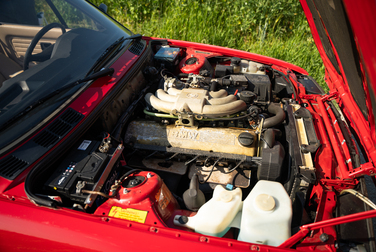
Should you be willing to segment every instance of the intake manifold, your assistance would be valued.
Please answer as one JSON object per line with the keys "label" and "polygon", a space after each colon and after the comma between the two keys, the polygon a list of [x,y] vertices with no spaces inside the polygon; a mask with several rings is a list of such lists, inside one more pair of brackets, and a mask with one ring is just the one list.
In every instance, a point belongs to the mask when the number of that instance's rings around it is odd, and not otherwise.
{"label": "intake manifold", "polygon": [[184,113],[189,112],[199,115],[211,117],[219,117],[233,114],[246,109],[246,103],[241,100],[237,100],[236,96],[230,95],[223,89],[215,92],[202,89],[187,89],[179,90],[171,87],[167,92],[161,89],[157,89],[155,96],[150,93],[146,94],[145,99],[147,103],[155,109],[159,111],[171,114],[176,114],[180,112]]}

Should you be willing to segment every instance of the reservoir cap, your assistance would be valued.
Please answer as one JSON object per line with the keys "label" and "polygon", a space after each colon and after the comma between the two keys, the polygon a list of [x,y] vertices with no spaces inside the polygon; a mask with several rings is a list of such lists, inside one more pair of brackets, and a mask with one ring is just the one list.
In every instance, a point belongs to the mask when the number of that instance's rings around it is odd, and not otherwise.
{"label": "reservoir cap", "polygon": [[274,198],[270,195],[266,194],[258,194],[260,195],[256,196],[255,201],[256,206],[261,210],[266,211],[270,211],[274,209],[275,207],[275,202]]}
{"label": "reservoir cap", "polygon": [[241,61],[241,59],[237,57],[232,57],[231,60],[231,65],[239,66]]}
{"label": "reservoir cap", "polygon": [[227,203],[228,202],[230,202],[233,198],[232,194],[230,194],[232,193],[228,191],[225,191],[221,192],[221,193],[219,197],[220,200]]}
{"label": "reservoir cap", "polygon": [[241,91],[239,95],[239,99],[242,100],[248,104],[250,104],[254,102],[254,101],[257,97],[257,96],[254,92],[246,90],[245,91]]}

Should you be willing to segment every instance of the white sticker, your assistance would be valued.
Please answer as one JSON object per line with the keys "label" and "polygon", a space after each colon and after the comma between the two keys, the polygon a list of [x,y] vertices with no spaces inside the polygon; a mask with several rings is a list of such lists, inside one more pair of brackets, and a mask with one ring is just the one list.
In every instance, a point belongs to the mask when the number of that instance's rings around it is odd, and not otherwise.
{"label": "white sticker", "polygon": [[78,150],[86,150],[90,144],[92,142],[88,140],[84,140],[80,145],[78,148]]}

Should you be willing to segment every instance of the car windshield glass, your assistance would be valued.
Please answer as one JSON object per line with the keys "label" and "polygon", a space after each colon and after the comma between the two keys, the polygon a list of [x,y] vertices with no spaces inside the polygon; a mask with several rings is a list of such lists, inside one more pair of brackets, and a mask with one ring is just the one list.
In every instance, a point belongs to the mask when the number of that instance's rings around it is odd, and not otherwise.
{"label": "car windshield glass", "polygon": [[[0,125],[2,125],[23,111],[30,104],[67,84],[83,78],[106,49],[121,37],[128,38],[132,33],[108,16],[84,0],[13,0],[0,2],[0,40],[2,47],[0,47]],[[81,87],[76,86],[53,97],[37,108],[14,122],[11,126],[0,131],[0,149],[12,142],[46,119]],[[26,50],[30,44],[34,44],[34,48]],[[44,35],[37,34],[44,31]]]}

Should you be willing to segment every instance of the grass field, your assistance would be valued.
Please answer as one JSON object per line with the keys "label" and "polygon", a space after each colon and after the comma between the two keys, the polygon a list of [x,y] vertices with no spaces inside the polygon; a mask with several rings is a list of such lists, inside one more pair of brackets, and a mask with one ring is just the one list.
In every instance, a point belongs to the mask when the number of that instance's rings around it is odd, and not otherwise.
{"label": "grass field", "polygon": [[181,0],[164,1],[160,0],[96,0],[92,2],[98,5],[102,2],[107,5],[109,14],[136,33],[140,33],[147,36],[184,40],[223,46],[243,50],[268,56],[290,62],[305,69],[327,90],[324,80],[324,68],[320,56],[314,43],[305,17],[298,0],[281,0],[277,1],[267,0],[255,0],[251,1],[239,0],[209,0],[205,1]]}

